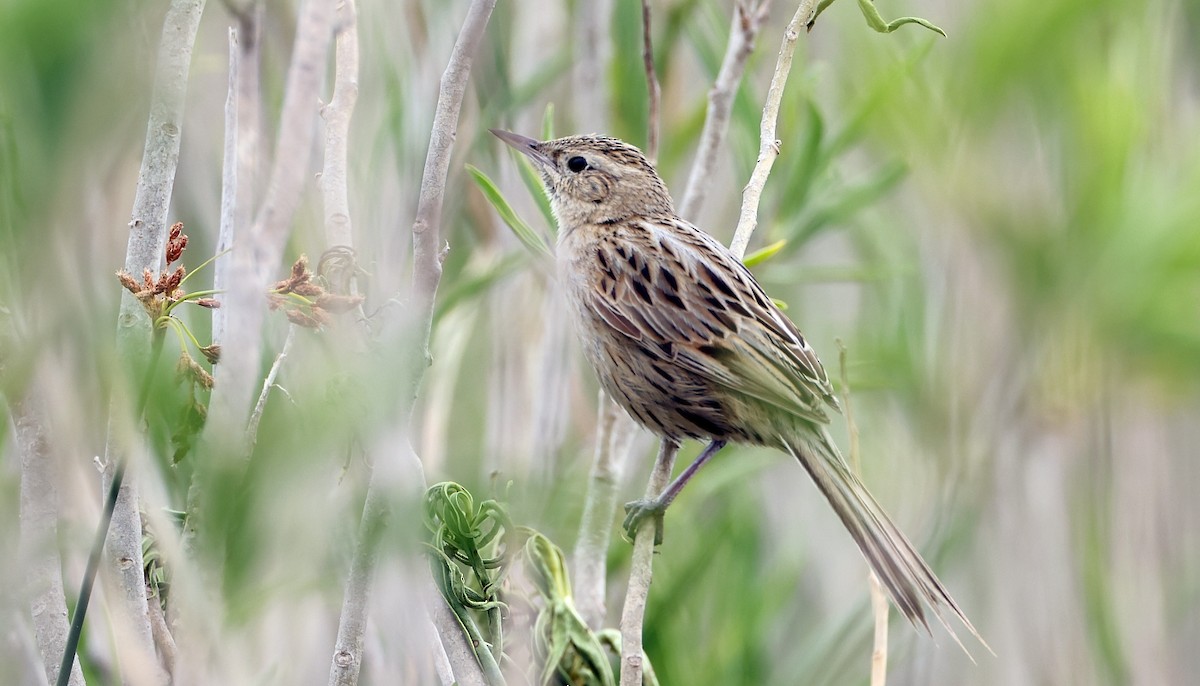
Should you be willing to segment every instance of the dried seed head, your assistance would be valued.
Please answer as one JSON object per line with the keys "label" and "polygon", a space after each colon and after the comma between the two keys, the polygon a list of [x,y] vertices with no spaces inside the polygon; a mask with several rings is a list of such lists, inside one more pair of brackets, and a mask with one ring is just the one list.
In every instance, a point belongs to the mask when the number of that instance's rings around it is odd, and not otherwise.
{"label": "dried seed head", "polygon": [[308,279],[308,265],[307,256],[302,254],[293,265],[292,268],[291,279],[299,281]]}
{"label": "dried seed head", "polygon": [[298,309],[286,309],[285,313],[289,321],[299,326],[314,329],[321,329],[321,323],[318,319]]}
{"label": "dried seed head", "polygon": [[214,365],[219,362],[221,351],[221,346],[218,344],[213,344],[208,346],[204,346],[199,348],[201,352],[205,357],[209,363]]}
{"label": "dried seed head", "polygon": [[186,273],[186,270],[181,264],[176,270],[164,279],[164,288],[163,292],[173,296],[179,285]]}
{"label": "dried seed head", "polygon": [[166,263],[168,266],[179,259],[187,245],[188,241],[187,235],[182,233],[183,226],[182,222],[178,222],[171,226],[168,240],[166,246]]}
{"label": "dried seed head", "polygon": [[324,294],[324,289],[308,280],[297,284],[291,289],[291,292],[308,297],[318,297]]}
{"label": "dried seed head", "polygon": [[117,277],[123,287],[136,296],[142,289],[141,285],[126,270],[121,270],[115,273]]}

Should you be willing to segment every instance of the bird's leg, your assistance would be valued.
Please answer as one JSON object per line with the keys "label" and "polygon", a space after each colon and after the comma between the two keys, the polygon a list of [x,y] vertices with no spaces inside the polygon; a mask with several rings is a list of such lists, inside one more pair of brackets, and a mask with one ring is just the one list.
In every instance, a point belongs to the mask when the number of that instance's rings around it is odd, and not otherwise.
{"label": "bird's leg", "polygon": [[713,440],[684,471],[669,484],[657,497],[636,500],[625,504],[626,516],[623,525],[626,535],[630,541],[634,540],[638,527],[646,517],[653,516],[656,521],[655,545],[662,544],[663,528],[663,516],[665,511],[699,469],[727,444],[725,440]]}

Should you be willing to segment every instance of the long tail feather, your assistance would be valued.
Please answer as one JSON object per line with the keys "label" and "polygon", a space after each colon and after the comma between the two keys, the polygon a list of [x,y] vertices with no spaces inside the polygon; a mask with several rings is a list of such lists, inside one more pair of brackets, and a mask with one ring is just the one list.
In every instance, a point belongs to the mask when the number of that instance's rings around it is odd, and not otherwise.
{"label": "long tail feather", "polygon": [[927,606],[965,652],[971,656],[943,615],[943,609],[948,609],[987,650],[991,650],[940,581],[912,545],[875,500],[860,479],[852,473],[823,427],[820,436],[811,442],[802,442],[780,438],[782,445],[801,463],[832,506],[898,608],[913,625],[930,630],[926,610]]}

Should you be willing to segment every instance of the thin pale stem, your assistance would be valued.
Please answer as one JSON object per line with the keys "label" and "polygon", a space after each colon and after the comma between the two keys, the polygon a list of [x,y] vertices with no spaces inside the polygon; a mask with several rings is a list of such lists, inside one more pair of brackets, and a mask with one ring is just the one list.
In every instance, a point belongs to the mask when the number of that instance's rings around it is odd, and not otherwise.
{"label": "thin pale stem", "polygon": [[764,106],[760,129],[760,147],[757,161],[749,182],[743,192],[743,202],[737,227],[730,247],[733,253],[740,258],[744,255],[748,244],[757,224],[757,218],[762,192],[775,160],[779,154],[781,143],[776,137],[777,119],[787,79],[790,72],[796,45],[801,30],[813,12],[815,0],[802,0],[786,29]]}
{"label": "thin pale stem", "polygon": [[[652,561],[658,519],[653,517],[646,517],[636,533],[629,580],[622,612],[621,625],[622,648],[621,655],[620,686],[642,686],[644,656],[642,641],[644,616],[652,575]],[[670,439],[663,439],[646,490],[646,499],[652,499],[663,491],[670,481],[679,448],[679,444]]]}
{"label": "thin pale stem", "polygon": [[[41,390],[32,385],[24,397],[8,397],[15,441],[20,453],[21,472],[20,495],[20,560],[25,570],[25,578],[36,642],[46,676],[46,683],[58,681],[69,626],[62,572],[62,561],[57,540],[57,524],[59,509],[58,478],[55,472],[49,438],[50,432],[48,406]],[[72,660],[68,682],[69,686],[83,686],[84,678],[78,660]]]}
{"label": "thin pale stem", "polygon": [[652,164],[656,163],[659,146],[660,130],[660,107],[661,91],[655,68],[651,26],[651,14],[649,0],[642,0],[642,26],[643,30],[642,53],[648,96],[648,122],[647,141],[645,153]]}
{"label": "thin pale stem", "polygon": [[[166,14],[159,46],[144,149],[131,216],[124,269],[130,274],[141,274],[146,269],[157,270],[163,260],[170,202],[178,164],[189,72],[196,35],[205,4],[204,0],[172,0]],[[108,499],[96,539],[100,550],[107,548],[119,589],[116,606],[120,611],[121,635],[128,637],[131,656],[154,665],[154,641],[147,615],[147,602],[141,564],[142,525],[136,472],[126,480],[124,471],[128,464],[128,443],[118,437],[123,405],[113,401],[109,417],[102,480],[108,487]],[[117,323],[116,353],[124,365],[149,359],[160,348],[161,333],[152,332],[153,326],[141,305],[128,293],[123,293]],[[91,561],[81,588],[79,602],[63,659],[58,684],[62,686],[68,682],[95,571]]]}
{"label": "thin pale stem", "polygon": [[[403,411],[403,425],[411,426],[416,395],[427,365],[435,295],[440,283],[445,252],[441,237],[441,217],[451,154],[456,135],[462,103],[474,59],[497,0],[472,0],[441,80],[415,218],[412,227],[413,252],[412,303],[409,320],[405,322],[416,335],[406,338],[409,373],[403,382],[406,406]],[[469,685],[485,683],[480,665],[472,654],[461,650],[466,641],[461,626],[436,595],[429,582],[425,595],[429,597],[431,618],[440,635],[456,679],[460,684]],[[409,446],[406,451],[419,471],[420,463]],[[425,487],[423,474],[420,483],[422,495]]]}
{"label": "thin pale stem", "polygon": [[[886,682],[888,647],[888,623],[890,604],[878,577],[871,569],[868,578],[874,623],[873,646],[871,661],[871,686],[885,686]],[[861,464],[859,434],[855,420],[847,368],[847,350],[839,339],[839,367],[842,390],[842,402],[849,434],[849,453],[851,469],[857,475],[861,477]]]}
{"label": "thin pale stem", "polygon": [[593,630],[601,630],[605,616],[607,553],[613,528],[612,523],[617,507],[622,474],[637,428],[627,414],[601,390],[598,399],[596,441],[579,533],[573,555],[573,581],[576,605],[582,617]]}
{"label": "thin pale stem", "polygon": [[689,220],[697,220],[710,187],[717,156],[728,129],[733,102],[742,79],[748,59],[753,52],[759,29],[769,10],[770,0],[738,0],[735,4],[726,51],[716,79],[709,93],[704,127],[701,133],[699,145],[678,210],[680,216]]}
{"label": "thin pale stem", "polygon": [[456,137],[460,111],[473,60],[497,0],[473,0],[442,77],[418,203],[417,213],[412,228],[414,253],[413,296],[415,311],[422,326],[421,344],[413,363],[423,370],[429,355],[428,348],[435,295],[440,282],[445,254],[441,237],[441,218],[452,147]]}
{"label": "thin pale stem", "polygon": [[296,328],[295,324],[289,324],[288,330],[285,340],[268,373],[264,379],[257,401],[248,421],[246,429],[246,445],[252,449],[257,440],[258,428],[268,400],[271,390],[275,385],[276,380],[284,362],[288,356],[294,341]]}
{"label": "thin pale stem", "polygon": [[[217,248],[217,258],[232,248],[237,206],[242,200],[238,193],[238,177],[237,150],[239,133],[238,128],[238,105],[237,85],[240,77],[239,40],[238,29],[230,26],[228,34],[229,62],[227,95],[224,110],[222,188]],[[223,341],[226,316],[222,307],[212,311],[212,340],[216,345]],[[225,289],[228,283],[228,260],[220,260],[214,267],[214,289]]]}
{"label": "thin pale stem", "polygon": [[572,102],[577,129],[582,132],[598,132],[607,130],[607,119],[608,105],[605,98],[607,90],[604,84],[604,66],[608,61],[608,55],[611,38],[609,34],[611,25],[612,0],[591,0],[574,3],[574,25],[572,34],[578,38],[574,42],[575,57],[573,61]]}

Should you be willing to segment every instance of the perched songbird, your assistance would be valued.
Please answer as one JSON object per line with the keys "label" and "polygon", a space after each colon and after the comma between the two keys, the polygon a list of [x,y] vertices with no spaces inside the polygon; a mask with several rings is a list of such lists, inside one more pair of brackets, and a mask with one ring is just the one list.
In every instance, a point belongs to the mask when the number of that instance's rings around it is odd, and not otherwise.
{"label": "perched songbird", "polygon": [[799,460],[836,512],[899,609],[914,624],[928,628],[926,605],[945,625],[942,610],[947,607],[975,636],[979,635],[936,576],[847,465],[825,427],[839,404],[820,360],[795,325],[776,306],[737,257],[721,243],[677,215],[667,188],[641,150],[614,138],[578,135],[542,142],[496,129],[494,134],[527,156],[541,174],[559,225],[558,272],[586,356],[606,392],[639,423],[675,445],[686,437],[711,441],[695,462],[655,499],[630,503],[625,525],[632,538],[642,518],[660,515],[699,467],[730,441],[778,448]]}

